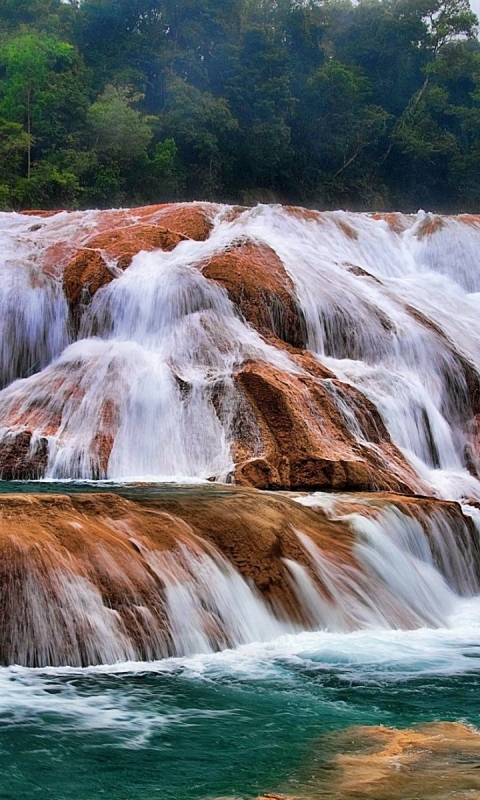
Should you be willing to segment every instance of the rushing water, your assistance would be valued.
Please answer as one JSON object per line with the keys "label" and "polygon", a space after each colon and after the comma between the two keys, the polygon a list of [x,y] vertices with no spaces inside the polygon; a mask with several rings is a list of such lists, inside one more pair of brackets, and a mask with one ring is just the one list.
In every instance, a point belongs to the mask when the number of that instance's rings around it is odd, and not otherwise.
{"label": "rushing water", "polygon": [[[263,792],[338,798],[328,787],[335,744],[322,735],[357,725],[407,726],[436,719],[480,724],[480,610],[478,556],[479,512],[472,504],[454,522],[442,513],[410,515],[394,504],[372,511],[367,500],[315,496],[299,499],[331,518],[344,518],[353,534],[355,565],[334,563],[302,530],[295,531],[309,568],[290,558],[284,563],[293,591],[311,623],[306,631],[280,617],[219,553],[205,547],[200,555],[178,547],[174,554],[148,555],[152,598],[158,597],[169,623],[170,650],[164,648],[153,617],[130,639],[119,618],[83,575],[75,577],[71,559],[52,561],[44,547],[28,575],[25,609],[12,592],[21,584],[15,571],[0,604],[4,634],[7,603],[16,603],[15,656],[3,663],[99,664],[87,667],[0,667],[0,798],[55,800],[199,800],[254,797]],[[340,212],[307,216],[263,205],[235,216],[220,206],[207,242],[182,241],[173,252],[138,253],[129,269],[99,291],[74,328],[61,287],[62,270],[73,251],[104,225],[100,212],[60,214],[35,225],[30,218],[0,214],[0,436],[6,443],[27,416],[34,428],[33,449],[42,437],[48,440],[47,478],[185,481],[226,480],[232,472],[236,426],[244,414],[233,375],[251,358],[293,375],[301,370],[287,352],[271,346],[240,316],[222,288],[202,275],[201,265],[213,255],[246,238],[269,246],[279,255],[295,287],[305,322],[309,350],[343,382],[354,386],[376,405],[392,438],[431,494],[449,499],[480,500],[471,397],[480,369],[480,223],[467,217],[431,223],[424,214],[387,220]],[[212,489],[60,484],[0,485],[0,492],[64,492],[112,490],[132,499]],[[342,392],[332,385],[329,390],[355,438],[363,440],[354,414]],[[114,438],[107,465],[101,463],[94,445],[105,431]],[[224,637],[212,636],[212,620],[220,620]],[[65,628],[71,633],[71,646],[62,649]],[[82,652],[74,649],[82,637],[91,644]],[[67,566],[71,580],[65,584],[60,567]]]}
{"label": "rushing water", "polygon": [[[433,492],[451,499],[480,496],[480,484],[467,470],[476,456],[473,448],[467,458],[472,416],[467,377],[480,371],[480,281],[477,257],[480,223],[467,217],[448,218],[428,231],[429,218],[422,213],[407,217],[396,214],[393,225],[368,215],[331,212],[305,218],[277,207],[259,206],[232,219],[229,209],[220,206],[210,238],[206,242],[183,241],[171,252],[138,253],[130,267],[97,293],[75,332],[67,327],[67,305],[59,283],[69,253],[109,220],[107,211],[60,214],[32,227],[31,218],[0,214],[1,256],[0,325],[4,325],[0,355],[0,421],[34,416],[38,433],[49,440],[48,478],[96,478],[104,472],[94,448],[106,416],[114,414],[116,427],[106,477],[122,480],[133,478],[225,480],[233,468],[231,448],[241,410],[231,375],[249,359],[258,359],[292,374],[300,372],[287,353],[269,345],[236,312],[224,289],[202,275],[201,265],[236,242],[247,239],[269,246],[279,255],[294,284],[306,323],[308,348],[342,380],[355,386],[377,406],[392,438]],[[222,394],[222,418],[215,411],[215,395]],[[353,413],[349,413],[352,433],[360,438]],[[11,422],[2,433],[8,439]]]}
{"label": "rushing water", "polygon": [[[337,800],[348,796],[336,790],[332,763],[340,746],[324,735],[358,726],[383,725],[402,728],[434,720],[459,721],[480,726],[480,601],[471,538],[433,514],[421,523],[388,504],[373,516],[369,497],[316,495],[300,498],[301,503],[322,508],[324,513],[350,516],[358,536],[357,545],[365,573],[342,574],[327,566],[319,551],[305,543],[335,602],[329,609],[305,575],[296,575],[305,605],[317,610],[319,630],[278,634],[270,621],[262,632],[262,607],[248,609],[249,596],[230,598],[221,581],[216,587],[234,615],[237,601],[243,604],[250,630],[237,636],[258,640],[214,653],[194,625],[196,612],[205,600],[198,596],[191,607],[180,598],[178,622],[188,627],[175,633],[192,654],[148,663],[128,662],[84,668],[58,667],[31,669],[15,666],[0,668],[0,796],[6,800],[50,797],[54,800],[154,800],[219,800],[226,797],[249,800],[264,792]],[[219,487],[132,486],[107,484],[108,488],[132,499],[210,495],[218,502],[233,491]],[[0,485],[2,492],[67,493],[105,490],[106,484],[42,483]],[[391,621],[408,608],[415,630],[396,630]],[[401,800],[439,797],[414,791]],[[462,770],[471,765],[475,782],[475,758],[464,756]],[[188,591],[189,578],[184,580],[183,591]],[[350,503],[356,513],[347,515]]]}
{"label": "rushing water", "polygon": [[478,658],[480,654],[479,606],[476,600],[461,607],[450,629],[397,632],[374,631],[343,634],[314,633],[283,637],[268,644],[255,644],[208,656],[81,670],[28,670],[17,668],[0,670],[0,730],[2,798],[28,800],[48,796],[55,800],[91,800],[102,797],[112,800],[195,800],[225,797],[252,798],[268,790],[315,795],[317,782],[311,777],[313,763],[327,763],[332,756],[332,747],[319,749],[316,742],[322,734],[359,724],[407,727],[418,721],[461,720],[480,725]]}

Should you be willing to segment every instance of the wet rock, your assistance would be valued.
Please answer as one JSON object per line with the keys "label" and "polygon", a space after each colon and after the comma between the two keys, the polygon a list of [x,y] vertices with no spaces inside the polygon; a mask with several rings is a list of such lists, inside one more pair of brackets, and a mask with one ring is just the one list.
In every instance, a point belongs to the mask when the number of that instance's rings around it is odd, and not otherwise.
{"label": "wet rock", "polygon": [[307,374],[288,374],[261,362],[249,362],[236,376],[235,380],[249,404],[256,421],[262,442],[262,452],[258,454],[258,442],[252,441],[250,431],[244,433],[240,422],[235,454],[237,463],[235,478],[237,483],[269,489],[356,491],[385,489],[409,493],[408,483],[415,480],[411,469],[391,442],[387,432],[373,404],[365,403],[365,398],[351,388],[333,384],[334,391],[340,387],[351,395],[358,412],[358,424],[377,446],[373,449],[360,443],[349,430],[334,400],[330,381],[324,384]]}
{"label": "wet rock", "polygon": [[8,481],[21,480],[33,480],[43,477],[48,459],[48,442],[46,438],[35,439],[30,431],[23,430],[17,433],[13,433],[3,439],[0,445],[0,479]]}
{"label": "wet rock", "polygon": [[304,348],[306,344],[306,329],[305,322],[293,284],[280,259],[273,250],[266,246],[247,241],[230,248],[226,251],[215,256],[201,269],[204,276],[221,284],[227,291],[230,298],[239,309],[246,320],[267,338],[273,335],[297,348]]}
{"label": "wet rock", "polygon": [[80,303],[89,300],[103,286],[114,280],[115,276],[100,253],[93,249],[83,249],[70,261],[65,270],[63,278],[64,291],[71,309],[76,309]]}

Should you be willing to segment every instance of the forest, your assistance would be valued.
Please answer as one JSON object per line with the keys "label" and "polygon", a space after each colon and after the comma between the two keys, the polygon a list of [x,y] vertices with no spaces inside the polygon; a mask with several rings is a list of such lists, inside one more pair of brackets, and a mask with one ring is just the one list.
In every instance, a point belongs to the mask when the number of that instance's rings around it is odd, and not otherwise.
{"label": "forest", "polygon": [[465,0],[233,0],[0,0],[0,209],[106,207],[201,199],[238,203],[287,202],[318,208],[457,212],[478,210],[480,201],[480,46],[477,36],[477,19]]}

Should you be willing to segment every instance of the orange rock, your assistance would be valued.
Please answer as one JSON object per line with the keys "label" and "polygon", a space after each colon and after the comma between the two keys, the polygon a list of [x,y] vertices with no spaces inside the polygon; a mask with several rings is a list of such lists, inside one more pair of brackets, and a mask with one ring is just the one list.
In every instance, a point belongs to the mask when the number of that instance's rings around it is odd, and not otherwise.
{"label": "orange rock", "polygon": [[403,233],[407,226],[406,221],[405,215],[397,213],[375,213],[371,215],[372,219],[385,221],[393,232],[398,234]]}
{"label": "orange rock", "polygon": [[322,212],[317,210],[309,209],[304,208],[295,206],[284,206],[284,211],[288,214],[298,219],[309,221],[322,222]]}
{"label": "orange rock", "polygon": [[[339,735],[338,739],[344,741],[350,752],[338,755],[334,762],[336,769],[332,776],[333,787],[344,796],[382,800],[386,797],[399,798],[414,796],[427,800],[446,800],[451,797],[477,797],[477,791],[472,796],[472,791],[480,790],[480,778],[477,774],[480,751],[480,733],[458,722],[434,722],[411,729],[402,730],[380,726],[351,728]],[[353,742],[363,749],[358,752],[351,752]]]}
{"label": "orange rock", "polygon": [[[206,204],[176,204],[145,207],[140,209],[99,212],[95,222],[96,234],[83,240],[82,246],[68,262],[63,273],[64,290],[72,310],[76,310],[82,297],[92,297],[99,288],[114,279],[115,275],[106,263],[108,259],[116,260],[116,266],[121,269],[128,269],[134,256],[141,251],[172,250],[182,241],[189,239],[202,241],[209,237],[213,224],[211,220],[217,207]],[[54,275],[58,270],[57,264],[65,261],[72,249],[68,243],[59,242],[52,246],[52,251],[47,253],[45,269]]]}
{"label": "orange rock", "polygon": [[272,249],[265,245],[260,245],[247,241],[211,258],[209,262],[203,266],[202,271],[204,276],[221,284],[227,291],[231,300],[236,304],[247,321],[268,338],[272,335],[299,348],[306,347],[306,338],[305,323],[293,283],[287,273],[280,259]]}
{"label": "orange rock", "polygon": [[167,228],[150,225],[133,225],[118,229],[104,232],[88,240],[87,246],[89,248],[103,251],[108,257],[117,259],[118,266],[124,269],[130,265],[134,255],[143,250],[148,252],[160,249],[166,251],[173,250],[179,242],[189,239],[185,235],[172,231]]}
{"label": "orange rock", "polygon": [[64,272],[63,281],[64,290],[68,301],[72,309],[77,307],[83,298],[92,297],[100,288],[113,280],[115,276],[99,252],[92,249],[82,249],[77,254],[68,264]]}
{"label": "orange rock", "polygon": [[161,212],[161,213],[156,219],[158,224],[174,232],[196,241],[204,241],[209,238],[213,225],[213,219],[218,207],[213,204],[173,204]]}
{"label": "orange rock", "polygon": [[417,238],[421,239],[427,236],[429,236],[441,230],[445,227],[446,223],[445,219],[440,216],[433,216],[427,215],[420,225],[417,231]]}
{"label": "orange rock", "polygon": [[23,215],[28,216],[36,216],[44,218],[48,218],[60,213],[70,213],[64,209],[52,210],[41,210],[31,209],[29,210],[23,210],[19,212]]}
{"label": "orange rock", "polygon": [[[185,547],[193,557],[207,554],[218,561],[221,555],[260,592],[279,618],[308,626],[319,625],[300,604],[294,591],[286,561],[294,561],[303,566],[326,599],[333,598],[311,568],[310,558],[297,535],[298,530],[310,538],[333,567],[361,570],[353,549],[354,535],[347,519],[331,519],[286,497],[244,488],[208,486],[169,490],[155,496],[130,501],[113,494],[36,495],[20,494],[0,495],[0,607],[2,611],[2,635],[0,639],[0,663],[32,666],[98,663],[99,657],[89,647],[92,602],[96,614],[103,610],[117,628],[117,637],[129,636],[137,660],[150,660],[172,655],[172,642],[165,612],[165,583],[169,576],[184,581]],[[229,636],[215,610],[198,605],[199,617],[205,620],[212,648],[229,647]],[[413,742],[409,732],[389,735],[373,730],[373,746],[399,755]],[[188,578],[194,590],[197,576],[195,559]],[[401,498],[383,496],[383,502],[400,502]],[[407,504],[423,506],[423,500],[404,500]],[[90,605],[86,610],[82,605],[86,598]],[[76,615],[75,602],[82,598]],[[476,542],[476,532],[472,529],[472,542]]]}
{"label": "orange rock", "polygon": [[[176,494],[171,492],[163,498],[134,502],[109,494],[71,495],[0,495],[0,589],[8,586],[8,594],[1,596],[2,618],[2,636],[0,640],[0,663],[34,666],[63,664],[86,665],[95,661],[87,647],[90,632],[81,613],[76,617],[69,605],[75,603],[75,586],[89,587],[90,596],[96,591],[109,615],[113,611],[117,620],[136,648],[136,657],[144,660],[172,655],[172,646],[164,609],[164,586],[159,559],[161,554],[176,551],[176,562],[169,561],[168,571],[181,570],[183,557],[177,546],[185,546],[193,553],[220,553],[256,585],[282,618],[308,623],[292,590],[284,558],[294,558],[307,565],[308,558],[295,533],[297,527],[341,560],[351,561],[351,536],[345,523],[325,521],[317,514],[286,498],[276,498],[247,490],[212,489]],[[229,634],[213,611],[208,620],[212,646],[218,648],[228,645]],[[66,579],[71,590],[67,596],[62,595],[62,579]],[[39,625],[43,604],[47,602],[48,612]],[[69,614],[69,628],[65,630],[64,613]]]}
{"label": "orange rock", "polygon": [[[237,465],[235,479],[238,483],[264,489],[331,490],[366,491],[384,489],[409,493],[416,480],[412,470],[392,443],[375,407],[354,389],[336,382],[335,389],[350,397],[351,408],[356,412],[358,425],[364,432],[366,441],[374,443],[375,447],[371,448],[358,442],[349,430],[333,399],[330,381],[328,388],[310,375],[288,374],[261,362],[250,362],[235,376],[236,383],[243,393],[258,426],[258,432],[252,437],[251,428],[243,429],[241,419],[237,426],[240,431],[234,454]],[[262,453],[258,452],[258,437],[262,442]]]}
{"label": "orange rock", "polygon": [[[480,735],[478,731],[458,722],[434,722],[403,730],[381,726],[353,727],[321,737],[318,743],[319,758],[312,759],[307,771],[304,766],[289,784],[295,784],[297,793],[293,795],[264,794],[258,800],[311,800],[325,796],[334,800],[402,800],[415,797],[423,800],[480,799],[480,777],[478,773],[478,761],[480,754]],[[334,750],[337,754],[325,762],[326,756]],[[341,746],[346,752],[337,752]]]}
{"label": "orange rock", "polygon": [[472,227],[480,227],[480,214],[462,214],[455,217],[458,221],[464,224],[468,225]]}

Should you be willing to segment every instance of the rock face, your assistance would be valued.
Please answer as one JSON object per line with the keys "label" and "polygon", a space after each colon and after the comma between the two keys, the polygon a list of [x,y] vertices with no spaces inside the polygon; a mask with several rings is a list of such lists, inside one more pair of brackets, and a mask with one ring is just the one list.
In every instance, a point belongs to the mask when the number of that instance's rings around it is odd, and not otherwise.
{"label": "rock face", "polygon": [[48,459],[48,443],[46,438],[42,437],[36,440],[30,431],[24,430],[21,432],[12,434],[3,440],[0,455],[0,459],[2,479],[7,481],[26,480],[33,480],[41,478],[44,474]]}
{"label": "rock face", "polygon": [[213,257],[201,270],[204,276],[221,284],[247,321],[263,335],[269,338],[273,336],[298,348],[304,348],[306,344],[306,332],[304,319],[293,284],[280,259],[271,248],[246,241],[229,248],[224,252]]}
{"label": "rock face", "polygon": [[[287,374],[261,363],[250,362],[236,376],[237,384],[244,395],[258,426],[259,437],[242,436],[243,430],[239,424],[240,435],[236,443],[236,482],[267,489],[287,488],[305,490],[363,491],[385,489],[409,493],[408,482],[416,482],[411,469],[393,445],[375,407],[353,389],[331,379],[319,380],[307,372],[298,374]],[[358,424],[363,433],[365,444],[361,444],[349,430],[334,400],[337,391],[349,397],[351,406],[357,413]],[[367,442],[374,444],[375,450],[368,446]]]}
{"label": "rock face", "polygon": [[100,288],[113,280],[115,276],[113,272],[107,265],[106,261],[98,251],[91,249],[82,249],[68,264],[64,273],[64,288],[66,297],[71,308],[76,308],[83,299],[91,298]]}
{"label": "rock face", "polygon": [[[81,301],[87,301],[102,287],[119,275],[120,271],[129,267],[134,256],[142,250],[149,252],[156,250],[172,251],[181,241],[189,240],[202,241],[208,238],[212,228],[211,216],[214,210],[200,205],[162,206],[131,210],[131,218],[111,229],[107,229],[87,239],[84,246],[73,256],[66,266],[63,275],[64,290],[71,309],[76,309]],[[141,217],[141,225],[132,221]]]}
{"label": "rock face", "polygon": [[[0,664],[46,665],[107,663],[121,658],[150,659],[229,646],[248,638],[249,614],[256,612],[248,604],[258,604],[257,614],[269,618],[273,633],[276,625],[309,620],[292,589],[284,558],[308,565],[308,557],[294,531],[299,526],[338,561],[351,562],[351,535],[344,524],[331,522],[289,500],[224,490],[219,496],[200,489],[183,496],[138,502],[104,494],[62,496],[0,495],[0,606],[3,615],[0,636]],[[186,633],[181,633],[184,613],[192,613]],[[177,608],[177,591],[186,596]],[[239,576],[255,586],[256,595]],[[267,603],[261,607],[260,595]]]}

